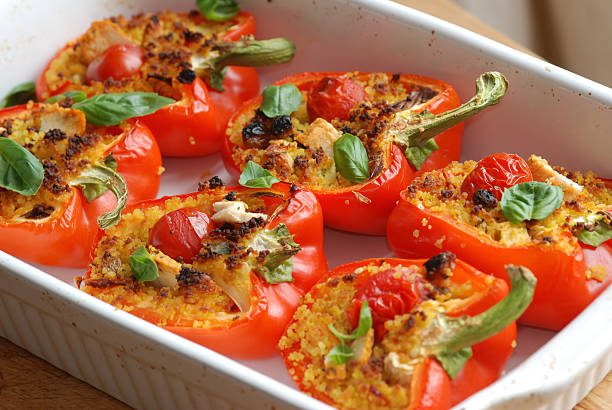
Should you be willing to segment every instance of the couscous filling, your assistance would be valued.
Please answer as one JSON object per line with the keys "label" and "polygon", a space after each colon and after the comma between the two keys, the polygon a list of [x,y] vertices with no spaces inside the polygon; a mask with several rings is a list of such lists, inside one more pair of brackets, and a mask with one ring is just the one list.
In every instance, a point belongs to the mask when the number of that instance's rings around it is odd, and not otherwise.
{"label": "couscous filling", "polygon": [[[106,235],[98,244],[88,277],[78,282],[81,289],[112,305],[146,319],[160,326],[185,326],[197,328],[205,328],[237,320],[248,314],[251,307],[259,299],[253,283],[257,280],[264,281],[264,275],[256,280],[254,272],[262,273],[260,268],[266,265],[267,258],[279,249],[273,249],[274,235],[280,236],[281,227],[266,230],[266,222],[284,207],[284,198],[279,194],[254,190],[235,192],[222,188],[202,192],[194,196],[169,198],[159,205],[136,209],[123,215],[120,223],[106,231]],[[152,230],[161,218],[178,209],[197,209],[212,217],[214,229],[202,238],[201,249],[188,263],[180,257],[173,259],[151,245]],[[159,268],[160,277],[153,282],[144,282],[137,279],[130,265],[130,256],[141,247],[147,248]],[[285,257],[295,253],[299,248],[286,234],[279,242]]]}
{"label": "couscous filling", "polygon": [[13,191],[0,188],[0,219],[6,222],[33,221],[41,221],[59,216],[73,193],[71,183],[84,169],[103,160],[109,147],[114,145],[124,130],[119,127],[102,131],[92,126],[87,126],[84,114],[80,111],[64,108],[57,105],[34,105],[30,103],[25,109],[14,116],[0,120],[0,136],[9,138],[23,146],[39,159],[44,169],[44,177],[42,185],[34,196],[25,196]]}
{"label": "couscous filling", "polygon": [[[562,167],[552,167],[556,175],[549,179],[550,183],[557,184],[556,180],[566,178],[576,184],[580,191],[576,191],[575,186],[570,186],[577,194],[570,195],[566,192],[561,207],[553,211],[551,215],[541,220],[529,220],[516,224],[510,221],[504,216],[499,202],[493,198],[486,198],[480,194],[470,198],[461,189],[463,181],[476,166],[476,161],[467,161],[463,163],[454,162],[442,169],[429,172],[415,179],[405,192],[404,197],[408,202],[472,227],[488,238],[504,246],[528,246],[533,245],[551,247],[570,253],[576,247],[577,239],[572,232],[578,222],[586,216],[609,208],[612,203],[612,190],[591,171],[584,173],[569,171]],[[542,159],[533,155],[529,163],[539,163]],[[427,230],[427,220],[422,228]]]}
{"label": "couscous filling", "polygon": [[388,163],[392,137],[384,131],[395,113],[406,110],[416,110],[439,95],[443,90],[400,80],[400,74],[392,75],[384,73],[365,74],[347,73],[341,78],[353,81],[363,88],[365,92],[363,100],[351,108],[348,119],[333,118],[329,122],[321,118],[310,118],[308,106],[308,90],[316,81],[299,85],[302,96],[302,103],[297,111],[288,116],[284,115],[273,119],[266,117],[257,106],[236,118],[227,133],[233,146],[232,157],[242,170],[251,159],[282,180],[297,183],[315,190],[347,187],[355,184],[340,175],[334,164],[333,141],[346,132],[358,137],[366,149],[369,161],[370,179],[379,175]]}

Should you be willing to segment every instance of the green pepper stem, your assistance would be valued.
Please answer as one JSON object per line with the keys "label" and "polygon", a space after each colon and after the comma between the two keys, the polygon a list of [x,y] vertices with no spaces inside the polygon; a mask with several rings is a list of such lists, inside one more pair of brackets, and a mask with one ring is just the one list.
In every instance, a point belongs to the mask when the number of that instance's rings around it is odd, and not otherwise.
{"label": "green pepper stem", "polygon": [[434,354],[451,354],[495,335],[517,319],[526,309],[532,301],[537,280],[530,270],[521,266],[507,265],[506,270],[511,282],[511,290],[504,299],[486,311],[473,317],[465,316],[455,318],[442,315],[434,325],[440,333],[438,338],[429,343],[428,349]]}
{"label": "green pepper stem", "polygon": [[293,57],[295,53],[295,45],[291,42],[283,38],[273,38],[275,39],[261,40],[244,39],[233,42],[220,42],[216,43],[221,55],[210,62],[214,70],[220,72],[225,66],[247,66],[252,67],[274,65],[289,62]]}
{"label": "green pepper stem", "polygon": [[113,169],[105,164],[95,164],[81,173],[78,178],[72,181],[72,185],[79,186],[88,201],[95,199],[107,190],[113,192],[117,199],[116,207],[112,210],[104,213],[98,217],[97,222],[101,229],[106,229],[117,224],[120,220],[122,211],[126,204],[128,196],[128,191],[125,179]]}
{"label": "green pepper stem", "polygon": [[459,107],[440,114],[434,115],[428,112],[418,113],[407,110],[401,112],[396,115],[401,125],[395,139],[400,146],[406,147],[423,146],[432,138],[438,134],[460,123],[484,109],[485,107],[499,103],[507,89],[508,83],[505,77],[500,72],[488,72],[479,76],[476,82],[476,95],[470,100]]}

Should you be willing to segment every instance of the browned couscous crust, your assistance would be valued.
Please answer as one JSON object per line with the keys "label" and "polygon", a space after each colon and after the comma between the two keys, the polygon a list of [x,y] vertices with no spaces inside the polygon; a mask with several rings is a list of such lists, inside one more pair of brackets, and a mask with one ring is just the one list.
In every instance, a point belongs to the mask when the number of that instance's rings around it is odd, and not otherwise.
{"label": "browned couscous crust", "polygon": [[[242,170],[248,161],[252,160],[285,181],[298,183],[314,190],[338,188],[353,185],[336,171],[332,150],[308,147],[305,141],[310,138],[320,138],[317,133],[325,134],[329,132],[321,118],[311,123],[307,110],[308,92],[302,91],[302,105],[284,121],[268,119],[256,106],[234,119],[227,131],[231,143],[234,147],[231,153],[234,162]],[[400,81],[400,76],[383,73],[365,74],[354,72],[344,74],[342,78],[349,78],[363,87],[365,91],[364,101],[352,109],[348,120],[332,119],[331,124],[335,129],[330,132],[350,133],[359,137],[364,144],[370,160],[371,177],[377,176],[385,167],[389,159],[385,157],[392,139],[382,132],[395,112],[411,109],[417,109],[444,91],[415,83],[411,87],[408,83]],[[250,142],[248,128],[254,124],[261,124],[265,134],[257,136],[258,142]]]}
{"label": "browned couscous crust", "polygon": [[[81,90],[89,95],[105,93],[138,91],[153,92],[177,100],[182,98],[182,82],[190,83],[192,79],[183,78],[181,73],[186,69],[196,70],[199,59],[215,54],[215,43],[237,24],[237,19],[232,19],[222,22],[208,21],[197,11],[179,14],[168,11],[155,13],[138,14],[128,19],[122,16],[114,17],[93,23],[89,30],[80,38],[63,49],[51,63],[49,69],[45,71],[45,78],[50,92],[40,97],[47,98],[52,95],[68,81],[72,83],[70,90]],[[86,84],[86,74],[89,63],[103,50],[114,43],[128,43],[140,45],[144,52],[144,63],[140,71],[143,75],[137,75],[115,81],[111,78],[103,82],[97,81]]]}
{"label": "browned couscous crust", "polygon": [[498,201],[494,208],[489,209],[474,203],[460,189],[464,179],[476,166],[476,161],[467,161],[463,163],[454,162],[442,169],[429,172],[415,179],[405,192],[404,197],[410,203],[450,217],[458,222],[469,225],[488,238],[506,246],[525,246],[529,245],[548,246],[570,253],[576,247],[577,239],[572,233],[573,221],[590,213],[605,209],[612,205],[612,191],[592,172],[581,173],[567,170],[562,167],[552,167],[555,171],[575,182],[584,188],[581,194],[570,200],[564,200],[562,206],[542,221],[533,220],[523,222],[517,225],[507,220],[502,211]]}
{"label": "browned couscous crust", "polygon": [[[332,366],[326,365],[325,357],[339,341],[327,327],[331,324],[340,332],[350,334],[352,330],[346,311],[358,288],[353,282],[363,283],[365,279],[385,270],[394,269],[397,275],[424,277],[426,273],[423,266],[392,266],[386,263],[373,263],[356,269],[352,274],[332,277],[326,281],[318,284],[305,296],[292,321],[279,343],[279,347],[284,353],[291,352],[284,357],[291,376],[295,376],[297,371],[303,372],[301,381],[303,389],[308,392],[317,392],[314,396],[327,402],[340,403],[343,409],[372,409],[407,408],[410,402],[410,374],[399,374],[388,364],[390,352],[407,369],[413,369],[428,356],[419,348],[423,341],[422,329],[439,314],[453,309],[462,304],[474,292],[469,281],[458,288],[447,281],[437,281],[435,287],[428,282],[423,282],[429,298],[408,314],[400,315],[384,323],[388,332],[380,342],[375,342],[370,356],[359,361],[352,360],[345,364]],[[329,288],[333,288],[333,297],[331,297]]]}
{"label": "browned couscous crust", "polygon": [[[160,326],[181,326],[197,328],[207,328],[223,322],[231,322],[246,315],[216,282],[220,279],[232,287],[247,293],[253,302],[257,297],[251,291],[252,285],[251,274],[260,253],[248,247],[254,236],[264,228],[266,222],[260,218],[254,218],[245,223],[234,225],[228,224],[218,225],[204,241],[202,250],[194,258],[193,263],[183,263],[180,259],[176,262],[177,286],[173,287],[157,285],[151,282],[140,282],[135,278],[129,265],[129,257],[139,247],[148,245],[152,228],[162,216],[169,212],[182,208],[196,208],[210,215],[214,214],[213,203],[227,199],[244,201],[251,212],[267,212],[261,197],[242,192],[237,193],[220,188],[182,197],[170,197],[157,206],[142,206],[124,213],[119,224],[106,230],[105,235],[96,248],[87,278],[78,280],[79,288],[116,307],[132,313]],[[149,248],[150,253],[155,257],[156,249]]]}
{"label": "browned couscous crust", "polygon": [[96,127],[86,125],[84,114],[80,111],[51,104],[40,105],[30,102],[25,108],[13,116],[0,119],[0,136],[9,138],[22,145],[35,155],[43,165],[44,175],[42,186],[34,196],[26,196],[0,187],[0,220],[13,223],[25,220],[36,220],[41,222],[49,218],[57,217],[67,204],[72,194],[71,181],[90,165],[102,161],[106,152],[121,136],[122,129],[118,127],[116,133],[98,133]]}

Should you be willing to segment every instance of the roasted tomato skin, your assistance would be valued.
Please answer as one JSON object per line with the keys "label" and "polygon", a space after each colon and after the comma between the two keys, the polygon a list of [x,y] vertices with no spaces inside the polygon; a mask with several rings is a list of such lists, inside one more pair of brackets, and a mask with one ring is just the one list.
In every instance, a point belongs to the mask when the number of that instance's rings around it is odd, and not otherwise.
{"label": "roasted tomato skin", "polygon": [[392,269],[381,272],[367,280],[357,291],[353,299],[347,308],[347,312],[350,322],[355,329],[358,325],[360,309],[364,301],[367,301],[371,311],[376,340],[380,341],[386,332],[384,325],[385,321],[393,319],[397,315],[408,313],[421,301],[427,298],[422,288],[422,282],[416,281],[405,282],[401,277],[397,278]]}
{"label": "roasted tomato skin", "polygon": [[129,44],[114,44],[109,47],[90,63],[87,70],[86,78],[88,82],[95,81],[105,81],[110,78],[115,80],[119,80],[136,74],[144,62],[144,54],[140,46]]}
{"label": "roasted tomato skin", "polygon": [[191,263],[195,255],[198,254],[202,246],[202,239],[207,236],[211,230],[215,228],[215,224],[205,212],[194,208],[182,208],[166,214],[159,219],[152,229],[149,240],[149,244],[160,250],[165,254],[175,259],[180,258],[187,263]]}
{"label": "roasted tomato skin", "polygon": [[311,122],[320,117],[330,122],[335,118],[342,120],[348,120],[350,111],[355,105],[363,100],[366,92],[360,84],[348,78],[336,77],[324,77],[315,85],[309,90],[307,108]]}
{"label": "roasted tomato skin", "polygon": [[467,193],[470,200],[476,191],[481,190],[486,190],[494,194],[497,200],[501,200],[502,195],[505,189],[523,182],[528,182],[533,180],[530,169],[527,164],[520,156],[514,154],[498,153],[484,158],[478,161],[476,168],[470,172],[464,181],[461,187],[461,191]]}

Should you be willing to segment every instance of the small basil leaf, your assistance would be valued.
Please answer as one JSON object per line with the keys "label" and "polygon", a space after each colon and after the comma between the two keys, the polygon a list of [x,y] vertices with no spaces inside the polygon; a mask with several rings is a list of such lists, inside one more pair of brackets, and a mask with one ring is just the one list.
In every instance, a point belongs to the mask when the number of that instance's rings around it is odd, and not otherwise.
{"label": "small basil leaf", "polygon": [[232,0],[196,0],[197,6],[201,12],[208,20],[221,21],[227,20],[235,16],[239,12],[240,8],[236,2]]}
{"label": "small basil leaf", "polygon": [[0,186],[6,189],[16,192],[25,196],[32,196],[37,192],[43,182],[44,174],[44,170],[40,161],[30,151],[11,139],[2,137],[0,140]]}
{"label": "small basil leaf", "polygon": [[344,135],[336,140],[333,145],[335,166],[342,176],[346,179],[354,183],[361,182],[369,178],[370,174],[369,161],[366,149],[359,138],[346,132]]}
{"label": "small basil leaf", "polygon": [[364,301],[361,306],[359,320],[357,328],[350,334],[346,335],[339,331],[330,323],[328,326],[329,331],[340,340],[342,344],[345,344],[347,340],[354,339],[365,336],[369,330],[372,326],[372,320],[371,311],[368,302]]}
{"label": "small basil leaf", "polygon": [[259,165],[252,161],[249,161],[240,176],[239,180],[239,184],[246,187],[255,188],[269,188],[275,183],[280,182],[280,180],[272,175],[271,173],[263,168]]}
{"label": "small basil leaf", "polygon": [[283,115],[289,115],[298,110],[302,102],[302,96],[298,88],[292,84],[287,84],[279,86],[270,86],[265,88],[262,94],[262,102],[260,108],[265,115],[270,118],[274,118]]}
{"label": "small basil leaf", "polygon": [[82,91],[67,91],[67,92],[54,96],[46,100],[45,99],[45,103],[53,103],[69,98],[71,99],[73,103],[76,103],[85,100],[87,97],[86,93]]}
{"label": "small basil leaf", "polygon": [[338,365],[343,364],[347,362],[352,358],[354,354],[351,348],[347,345],[343,344],[339,344],[334,347],[327,355],[326,357],[334,363]]}
{"label": "small basil leaf", "polygon": [[73,105],[72,108],[80,110],[84,112],[86,116],[87,122],[95,125],[106,126],[118,125],[125,120],[135,117],[143,116],[153,113],[159,109],[175,102],[173,99],[161,96],[155,93],[143,92],[133,92],[129,93],[117,93],[96,95]]}
{"label": "small basil leaf", "polygon": [[577,238],[582,242],[593,247],[597,247],[608,240],[612,239],[612,215],[607,212],[599,212],[587,218],[586,222],[574,228]]}
{"label": "small basil leaf", "polygon": [[224,67],[221,71],[210,70],[210,85],[216,90],[220,92],[221,92],[225,91],[223,87],[223,82],[225,78],[227,71],[228,67]]}
{"label": "small basil leaf", "polygon": [[16,86],[12,89],[9,92],[0,102],[0,108],[6,108],[26,103],[30,100],[36,101],[35,85],[34,82],[26,82]]}
{"label": "small basil leaf", "polygon": [[553,211],[557,209],[561,206],[563,199],[563,192],[561,187],[548,184],[536,181],[531,181],[518,184],[504,190],[500,204],[503,213],[509,221],[519,225],[523,221],[532,219],[541,220],[551,215]]}
{"label": "small basil leaf", "polygon": [[466,347],[456,352],[451,354],[445,353],[440,353],[436,354],[436,357],[448,375],[452,380],[458,374],[465,364],[469,358],[471,358],[473,354],[471,347]]}
{"label": "small basil leaf", "polygon": [[279,264],[272,268],[265,266],[263,268],[263,275],[268,284],[277,284],[285,282],[294,282],[294,279],[292,275],[293,271],[293,257],[291,257],[283,261]]}
{"label": "small basil leaf", "polygon": [[129,258],[129,265],[136,280],[143,282],[152,281],[158,278],[159,274],[157,265],[149,253],[144,246],[142,246],[132,253]]}
{"label": "small basil leaf", "polygon": [[408,161],[414,166],[416,170],[419,170],[422,165],[433,152],[439,148],[436,143],[434,138],[430,138],[423,146],[409,146],[405,151],[405,155]]}

